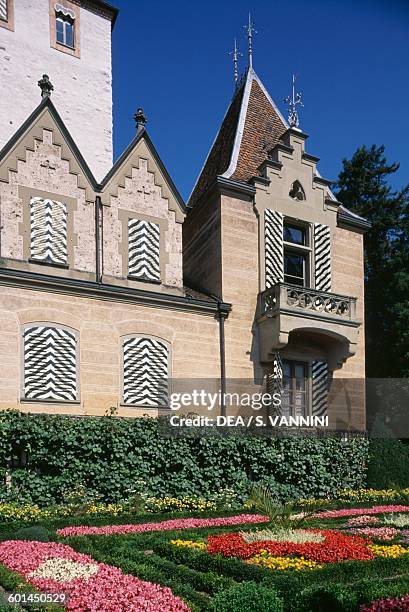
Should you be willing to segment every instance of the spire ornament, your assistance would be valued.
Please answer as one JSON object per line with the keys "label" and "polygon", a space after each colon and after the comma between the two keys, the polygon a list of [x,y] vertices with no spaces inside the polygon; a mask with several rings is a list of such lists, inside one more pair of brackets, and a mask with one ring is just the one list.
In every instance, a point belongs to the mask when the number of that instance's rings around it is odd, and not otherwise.
{"label": "spire ornament", "polygon": [[139,132],[144,128],[147,121],[147,119],[144,113],[143,108],[139,107],[134,115],[134,118],[136,126],[137,132]]}
{"label": "spire ornament", "polygon": [[41,97],[43,98],[47,98],[51,96],[51,92],[55,89],[54,88],[47,74],[43,74],[42,78],[38,81],[38,86],[40,87],[41,91]]}
{"label": "spire ornament", "polygon": [[257,32],[253,26],[255,26],[254,25],[251,20],[251,15],[249,11],[248,21],[248,25],[242,26],[247,30],[248,46],[248,47],[249,68],[252,68],[253,64],[253,54],[252,41],[253,33],[257,34]]}
{"label": "spire ornament", "polygon": [[291,95],[287,96],[284,101],[288,104],[288,120],[290,127],[295,128],[299,128],[299,119],[297,109],[297,105],[304,107],[302,99],[301,93],[296,92],[295,86],[296,78],[297,78],[294,73],[292,76],[292,90]]}
{"label": "spire ornament", "polygon": [[237,41],[235,37],[234,40],[234,50],[228,53],[233,56],[234,79],[234,80],[237,85],[238,79],[238,60],[239,56],[243,56],[243,55],[239,50],[237,46]]}

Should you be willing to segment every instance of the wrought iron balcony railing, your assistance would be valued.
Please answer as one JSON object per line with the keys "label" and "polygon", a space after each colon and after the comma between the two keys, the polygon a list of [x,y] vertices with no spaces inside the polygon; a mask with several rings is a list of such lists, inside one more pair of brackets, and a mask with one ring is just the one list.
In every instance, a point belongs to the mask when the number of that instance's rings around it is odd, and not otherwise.
{"label": "wrought iron balcony railing", "polygon": [[276,313],[283,311],[289,312],[294,311],[295,314],[305,314],[310,316],[329,317],[340,320],[355,321],[356,317],[356,298],[347,296],[339,295],[299,286],[285,283],[279,283],[260,294],[260,314],[269,317],[275,316]]}

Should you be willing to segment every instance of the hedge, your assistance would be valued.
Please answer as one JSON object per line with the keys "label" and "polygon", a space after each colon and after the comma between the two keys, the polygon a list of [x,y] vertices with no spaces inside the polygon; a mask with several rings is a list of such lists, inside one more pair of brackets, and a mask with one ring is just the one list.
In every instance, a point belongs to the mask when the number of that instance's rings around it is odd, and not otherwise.
{"label": "hedge", "polygon": [[367,479],[367,483],[369,487],[376,489],[401,488],[408,487],[409,483],[409,444],[390,438],[371,439],[369,447],[369,459]]}
{"label": "hedge", "polygon": [[[77,418],[55,415],[31,415],[10,411],[0,412],[0,477],[3,482],[7,473],[11,474],[11,486],[2,485],[0,492],[2,498],[48,506],[61,501],[64,492],[81,484],[92,494],[99,495],[106,501],[113,502],[127,498],[130,491],[141,488],[149,495],[164,496],[200,495],[205,498],[224,488],[231,488],[243,498],[251,481],[267,485],[283,500],[301,497],[324,497],[333,495],[336,490],[363,487],[368,453],[368,442],[364,437],[356,436],[344,441],[337,437],[312,437],[262,438],[249,435],[231,436],[171,437],[162,435],[159,420],[146,417],[130,419],[114,416]],[[17,464],[21,457],[25,458],[23,464]]]}

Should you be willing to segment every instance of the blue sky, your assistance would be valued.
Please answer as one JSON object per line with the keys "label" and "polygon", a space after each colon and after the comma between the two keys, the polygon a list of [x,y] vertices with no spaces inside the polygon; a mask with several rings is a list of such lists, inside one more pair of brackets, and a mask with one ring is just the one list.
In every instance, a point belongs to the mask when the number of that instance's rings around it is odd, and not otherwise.
{"label": "blue sky", "polygon": [[322,175],[331,180],[336,179],[344,157],[350,157],[360,144],[385,144],[388,159],[402,163],[393,184],[396,188],[409,181],[407,144],[409,140],[409,0],[218,0],[175,0],[169,3],[162,0],[111,0],[121,10],[113,33],[114,150],[116,158],[134,135],[133,113],[142,105],[148,118],[148,131],[182,196],[187,199],[218,129],[233,93],[232,59],[228,55],[236,34],[243,56],[240,67],[243,71],[247,62],[245,32],[243,26],[250,8],[257,33],[254,37],[254,68],[281,109],[285,110],[283,99],[289,92],[292,71],[298,74],[298,89],[302,91],[305,108],[300,110],[301,128],[308,133],[307,151],[322,158],[319,167]]}

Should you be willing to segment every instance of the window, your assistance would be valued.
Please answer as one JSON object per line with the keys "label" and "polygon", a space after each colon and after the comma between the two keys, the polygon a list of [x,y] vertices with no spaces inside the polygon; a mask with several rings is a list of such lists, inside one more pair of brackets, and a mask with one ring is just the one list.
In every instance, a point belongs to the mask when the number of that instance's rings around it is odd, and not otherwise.
{"label": "window", "polygon": [[69,329],[45,324],[30,324],[25,327],[23,334],[24,377],[23,382],[23,396],[25,400],[40,401],[78,401],[77,362],[77,336],[75,332]]}
{"label": "window", "polygon": [[67,208],[64,203],[41,197],[32,197],[30,200],[30,259],[37,262],[64,266],[68,264],[67,241]]}
{"label": "window", "polygon": [[5,28],[10,30],[14,30],[14,11],[13,0],[0,0],[0,27]]}
{"label": "window", "polygon": [[282,412],[284,416],[306,416],[308,411],[308,364],[300,361],[283,360],[282,364],[283,380],[282,405]]}
{"label": "window", "polygon": [[169,350],[168,345],[163,341],[154,337],[132,336],[123,338],[123,402],[126,404],[151,407],[168,407],[168,402]]}
{"label": "window", "polygon": [[154,282],[160,282],[160,229],[158,224],[138,219],[128,219],[128,246],[129,250],[128,255],[128,273],[130,277],[140,280]]}
{"label": "window", "polygon": [[8,20],[8,0],[0,0],[0,20],[7,22]]}
{"label": "window", "polygon": [[74,18],[69,14],[65,12],[60,11],[56,11],[56,39],[57,43],[58,43],[71,48],[74,48]]}
{"label": "window", "polygon": [[298,225],[285,221],[283,227],[284,253],[284,282],[295,285],[302,286],[308,286],[309,280],[310,250],[308,246],[309,238],[309,231],[306,226]]}

